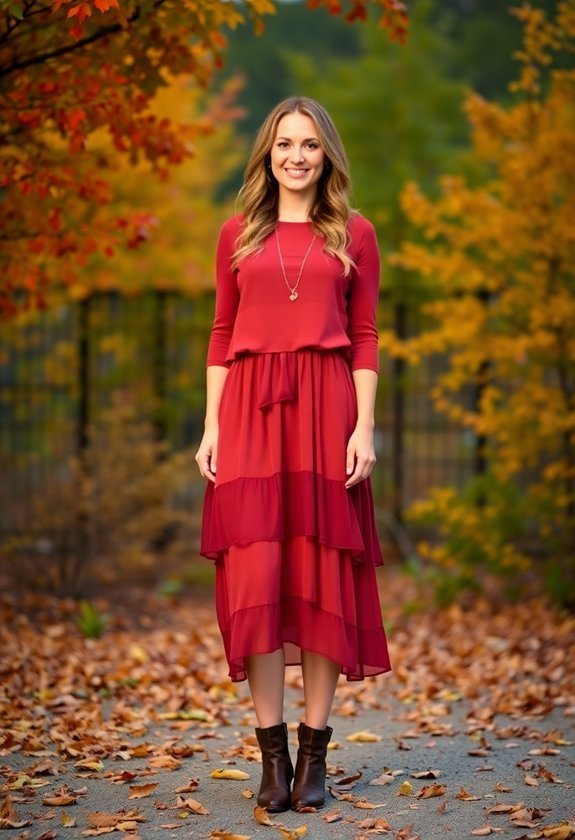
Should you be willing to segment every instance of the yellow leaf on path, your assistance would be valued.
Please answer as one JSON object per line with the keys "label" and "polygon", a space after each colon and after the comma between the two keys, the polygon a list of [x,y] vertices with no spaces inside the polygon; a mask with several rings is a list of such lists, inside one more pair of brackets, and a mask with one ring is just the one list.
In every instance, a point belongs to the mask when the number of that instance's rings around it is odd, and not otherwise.
{"label": "yellow leaf on path", "polygon": [[307,825],[303,825],[295,829],[289,829],[282,826],[278,826],[281,834],[285,840],[297,840],[307,832]]}
{"label": "yellow leaf on path", "polygon": [[413,790],[413,785],[408,780],[404,780],[398,790],[398,795],[406,796],[412,794]]}
{"label": "yellow leaf on path", "polygon": [[24,787],[41,787],[49,785],[51,781],[32,777],[24,773],[19,773],[15,779],[8,783],[7,787],[11,790],[18,790]]}
{"label": "yellow leaf on path", "polygon": [[150,795],[155,791],[158,786],[158,783],[148,783],[141,785],[131,785],[129,789],[130,789],[130,793],[128,799],[144,798]]}
{"label": "yellow leaf on path", "polygon": [[346,740],[350,742],[378,742],[382,740],[381,736],[375,734],[367,730],[362,730],[364,731],[359,731],[346,736]]}
{"label": "yellow leaf on path", "polygon": [[211,840],[251,840],[251,835],[241,835],[230,832],[223,830],[212,830],[209,836]]}
{"label": "yellow leaf on path", "polygon": [[223,830],[212,830],[209,836],[211,840],[251,840],[251,835],[241,835],[230,832]]}
{"label": "yellow leaf on path", "polygon": [[210,773],[210,778],[236,780],[246,780],[250,778],[249,774],[239,769],[227,768],[217,769]]}
{"label": "yellow leaf on path", "polygon": [[61,813],[60,818],[61,825],[64,827],[75,827],[76,823],[76,819],[73,817],[65,813]]}
{"label": "yellow leaf on path", "polygon": [[140,645],[135,643],[130,646],[128,653],[129,658],[133,661],[138,663],[143,664],[147,662],[149,658],[148,652]]}
{"label": "yellow leaf on path", "polygon": [[572,840],[575,836],[575,822],[566,822],[568,823],[563,823],[546,827],[541,830],[542,836],[551,840]]}

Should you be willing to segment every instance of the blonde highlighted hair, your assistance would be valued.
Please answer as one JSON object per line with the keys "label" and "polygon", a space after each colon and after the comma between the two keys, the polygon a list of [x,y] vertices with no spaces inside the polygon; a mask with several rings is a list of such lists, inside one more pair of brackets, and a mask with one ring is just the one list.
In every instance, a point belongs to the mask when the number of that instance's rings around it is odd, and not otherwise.
{"label": "blonde highlighted hair", "polygon": [[325,158],[324,172],[317,184],[317,195],[310,212],[310,219],[314,232],[324,241],[324,250],[341,261],[346,276],[354,265],[346,250],[349,243],[347,223],[352,212],[349,201],[350,179],[348,162],[343,145],[333,121],[325,109],[314,100],[306,97],[291,97],[280,102],[268,115],[256,136],[245,171],[243,184],[238,196],[243,212],[243,226],[237,240],[233,263],[236,268],[242,259],[260,250],[265,239],[274,231],[278,218],[279,186],[271,171],[271,150],[276,137],[278,124],[284,116],[294,113],[302,113],[313,121]]}

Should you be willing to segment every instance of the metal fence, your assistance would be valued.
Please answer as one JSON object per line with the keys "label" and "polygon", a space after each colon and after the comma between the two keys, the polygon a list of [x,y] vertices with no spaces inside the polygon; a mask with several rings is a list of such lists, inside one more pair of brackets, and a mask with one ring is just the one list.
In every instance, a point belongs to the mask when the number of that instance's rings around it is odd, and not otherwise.
{"label": "metal fence", "polygon": [[[152,419],[158,436],[177,450],[195,446],[202,435],[206,349],[213,307],[213,296],[187,297],[177,292],[149,291],[133,298],[110,292],[97,292],[78,302],[63,298],[45,313],[32,313],[15,323],[3,325],[0,340],[0,536],[31,529],[35,500],[69,479],[68,458],[82,453],[88,445],[90,429],[97,425],[104,409],[114,401],[128,404]],[[401,522],[406,507],[433,486],[450,484],[460,486],[482,467],[478,441],[472,432],[460,429],[434,410],[429,394],[439,372],[445,368],[445,358],[433,356],[414,368],[382,355],[378,397],[376,442],[378,461],[373,477],[374,496],[381,521]],[[416,309],[403,304],[393,305],[383,297],[381,304],[381,323],[406,336],[416,334],[420,326]],[[189,476],[191,505],[198,507],[203,485],[196,474]],[[473,405],[474,393],[469,392],[469,405]]]}

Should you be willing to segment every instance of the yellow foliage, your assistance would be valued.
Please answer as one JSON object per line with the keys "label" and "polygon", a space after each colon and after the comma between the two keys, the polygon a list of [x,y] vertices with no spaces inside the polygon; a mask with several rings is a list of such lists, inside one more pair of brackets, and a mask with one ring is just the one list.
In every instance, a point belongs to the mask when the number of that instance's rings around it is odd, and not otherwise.
{"label": "yellow foliage", "polygon": [[[411,518],[438,523],[443,539],[439,546],[420,545],[421,553],[443,568],[470,566],[479,560],[502,571],[525,569],[529,562],[518,541],[532,524],[551,550],[567,557],[575,541],[575,209],[575,70],[553,69],[554,53],[575,48],[575,5],[571,2],[559,2],[555,19],[549,19],[543,11],[526,6],[514,11],[523,24],[523,46],[516,56],[520,62],[519,79],[510,87],[518,94],[514,105],[503,106],[471,93],[464,106],[472,128],[473,156],[490,166],[492,178],[480,187],[472,187],[461,177],[443,176],[437,201],[425,197],[414,183],[407,184],[402,195],[403,209],[422,235],[417,243],[406,241],[391,262],[419,274],[434,296],[422,309],[431,326],[405,342],[387,333],[382,336],[381,347],[414,363],[430,353],[448,353],[449,369],[438,377],[431,394],[437,409],[486,438],[487,472],[480,490],[457,498],[452,489],[433,490],[428,499],[412,505]],[[471,384],[479,388],[473,411],[461,398]]]}

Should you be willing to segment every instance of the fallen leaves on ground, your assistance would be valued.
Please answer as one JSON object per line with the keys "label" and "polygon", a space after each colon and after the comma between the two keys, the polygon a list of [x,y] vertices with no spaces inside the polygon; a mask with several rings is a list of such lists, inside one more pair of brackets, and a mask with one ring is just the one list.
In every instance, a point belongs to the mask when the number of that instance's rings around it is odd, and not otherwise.
{"label": "fallen leaves on ground", "polygon": [[[0,595],[0,828],[24,829],[35,822],[34,840],[56,836],[54,829],[40,830],[41,821],[53,819],[62,827],[77,825],[88,837],[113,832],[136,832],[143,819],[152,831],[152,814],[162,815],[153,828],[185,828],[218,819],[217,809],[203,805],[206,785],[222,785],[250,818],[252,791],[232,783],[249,779],[253,763],[259,780],[260,753],[253,731],[253,710],[247,694],[226,678],[227,667],[212,605],[184,595],[170,600],[152,592],[123,590],[121,598],[96,600],[95,608],[112,617],[101,639],[84,639],[76,626],[77,602],[38,594]],[[537,809],[537,798],[573,784],[568,762],[573,762],[573,737],[567,726],[575,717],[575,619],[535,598],[508,605],[482,595],[467,603],[436,611],[422,598],[419,609],[402,612],[402,602],[417,595],[411,582],[386,574],[382,611],[394,629],[389,636],[394,673],[380,681],[340,682],[334,706],[334,723],[353,722],[329,744],[338,761],[329,765],[329,790],[338,807],[309,817],[364,838],[388,833],[396,840],[417,840],[420,832],[411,825],[401,827],[397,814],[412,813],[457,829],[457,807],[476,817],[474,836],[501,833],[503,824],[530,839],[575,840],[573,823],[558,821],[573,815]],[[461,740],[461,762],[473,763],[472,773],[450,785],[449,772],[434,769],[442,742],[456,738]],[[126,807],[114,815],[96,810],[90,779],[124,790]],[[289,828],[263,814],[268,826],[289,839],[301,836],[307,827]],[[387,733],[386,726],[392,701],[399,710],[400,732]],[[545,727],[546,716],[556,709],[565,714],[565,729]],[[211,831],[212,840],[234,840],[250,836],[222,828]],[[390,803],[384,817],[379,814],[386,804],[369,800],[382,785]],[[89,823],[77,819],[79,801],[94,809]],[[299,669],[288,669],[287,683],[301,690]],[[241,728],[230,745],[228,724],[239,716]],[[526,802],[498,802],[496,795],[509,793]],[[298,712],[290,711],[290,735],[293,743]],[[380,724],[361,720],[365,711],[377,713]],[[348,761],[351,748],[366,757],[355,763]],[[146,814],[128,808],[136,798]],[[503,774],[501,756],[508,756]]]}

